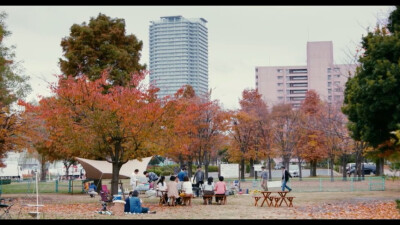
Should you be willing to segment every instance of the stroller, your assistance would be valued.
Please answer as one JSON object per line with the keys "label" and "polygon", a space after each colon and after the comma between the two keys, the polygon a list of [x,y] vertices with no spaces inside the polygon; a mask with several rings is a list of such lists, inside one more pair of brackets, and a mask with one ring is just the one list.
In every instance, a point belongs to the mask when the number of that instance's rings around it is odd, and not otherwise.
{"label": "stroller", "polygon": [[102,185],[102,191],[101,189],[100,194],[102,206],[101,210],[98,212],[101,214],[106,214],[110,215],[112,214],[111,211],[108,210],[107,207],[112,201],[110,193],[110,191],[108,190],[106,185]]}

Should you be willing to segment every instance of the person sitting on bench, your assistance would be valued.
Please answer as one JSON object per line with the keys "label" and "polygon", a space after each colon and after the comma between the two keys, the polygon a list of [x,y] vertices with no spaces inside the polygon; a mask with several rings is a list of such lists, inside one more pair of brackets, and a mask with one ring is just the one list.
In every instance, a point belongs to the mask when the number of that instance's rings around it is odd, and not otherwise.
{"label": "person sitting on bench", "polygon": [[227,188],[226,190],[226,185],[224,181],[223,183],[224,178],[223,176],[219,176],[219,181],[216,183],[215,188],[215,195],[216,195],[215,197],[217,204],[222,204],[218,202],[221,201],[219,200],[223,201],[223,197],[217,197],[217,195],[225,195]]}
{"label": "person sitting on bench", "polygon": [[[212,196],[214,195],[214,190],[215,186],[213,181],[213,177],[209,176],[207,182],[202,185],[203,194],[204,205],[205,204],[207,204],[206,199],[207,201],[207,198],[205,197],[204,196]],[[209,198],[208,198],[208,204],[212,204],[212,197],[211,197]]]}

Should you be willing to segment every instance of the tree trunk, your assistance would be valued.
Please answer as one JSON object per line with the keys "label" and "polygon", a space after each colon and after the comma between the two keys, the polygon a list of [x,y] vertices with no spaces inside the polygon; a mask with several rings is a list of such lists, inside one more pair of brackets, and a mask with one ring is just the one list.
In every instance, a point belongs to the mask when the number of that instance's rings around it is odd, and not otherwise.
{"label": "tree trunk", "polygon": [[42,157],[40,157],[41,168],[41,172],[40,181],[45,182],[46,180],[46,162],[45,157],[40,156]]}
{"label": "tree trunk", "polygon": [[111,194],[113,195],[117,195],[118,193],[118,187],[119,175],[120,169],[122,165],[120,165],[120,162],[113,161],[112,166],[112,172],[111,189]]}
{"label": "tree trunk", "polygon": [[300,157],[298,157],[298,161],[299,171],[299,180],[302,181],[302,172],[301,163],[302,161]]}
{"label": "tree trunk", "polygon": [[384,158],[379,157],[381,158],[376,159],[376,174],[374,175],[379,176],[383,176],[384,174]]}
{"label": "tree trunk", "polygon": [[183,168],[184,164],[183,158],[181,154],[180,154],[178,158],[179,158],[180,169]]}
{"label": "tree trunk", "polygon": [[114,144],[115,148],[115,154],[113,158],[112,156],[112,171],[111,190],[111,194],[113,195],[117,195],[118,193],[118,187],[119,175],[120,169],[122,166],[123,165],[121,161],[123,154],[123,150],[121,144],[121,142],[117,142]]}
{"label": "tree trunk", "polygon": [[208,169],[209,163],[206,163],[204,164],[205,168],[205,173],[204,171],[205,175],[205,180],[207,180],[208,176]]}
{"label": "tree trunk", "polygon": [[282,157],[282,163],[284,167],[285,165],[286,170],[290,171],[289,170],[289,168],[290,158],[286,157]]}
{"label": "tree trunk", "polygon": [[189,181],[192,176],[192,166],[193,162],[192,162],[191,158],[189,158],[188,163],[188,173]]}
{"label": "tree trunk", "polygon": [[242,158],[240,162],[240,179],[243,180],[245,179],[245,160]]}
{"label": "tree trunk", "polygon": [[312,160],[310,163],[310,176],[312,177],[316,177],[317,175],[316,170],[317,166],[317,162],[316,160]]}
{"label": "tree trunk", "polygon": [[334,163],[334,159],[333,155],[330,159],[329,163],[330,169],[330,175],[332,183],[334,180],[334,173],[333,175],[334,167],[333,169],[334,164],[333,161]]}
{"label": "tree trunk", "polygon": [[358,149],[356,145],[357,150],[356,151],[356,161],[354,177],[356,177],[357,175],[359,182],[361,179],[361,164],[363,160],[362,159],[362,147],[361,145],[363,144],[359,143],[358,147]]}
{"label": "tree trunk", "polygon": [[272,164],[272,160],[269,156],[268,158],[268,166],[269,174],[268,178],[269,176],[269,181],[272,181],[272,167],[271,162]]}
{"label": "tree trunk", "polygon": [[68,180],[69,173],[69,169],[72,164],[72,163],[67,160],[63,160],[63,163],[66,169],[65,174],[66,179]]}
{"label": "tree trunk", "polygon": [[347,159],[347,155],[343,154],[341,158],[342,158],[342,179],[343,181],[347,181],[347,173],[346,169]]}
{"label": "tree trunk", "polygon": [[251,157],[250,160],[250,177],[254,177],[255,176],[254,169],[254,161]]}

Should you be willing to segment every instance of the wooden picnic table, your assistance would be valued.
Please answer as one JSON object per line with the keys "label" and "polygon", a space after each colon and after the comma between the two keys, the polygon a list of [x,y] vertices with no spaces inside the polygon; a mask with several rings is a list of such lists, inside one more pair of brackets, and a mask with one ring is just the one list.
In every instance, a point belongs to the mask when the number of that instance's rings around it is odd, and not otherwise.
{"label": "wooden picnic table", "polygon": [[[253,197],[255,200],[255,206],[258,206],[258,203],[259,199],[263,198],[263,200],[261,204],[261,208],[263,206],[265,202],[266,202],[268,206],[271,206],[280,207],[284,201],[288,207],[293,207],[293,199],[296,197],[288,196],[287,198],[286,194],[290,192],[286,191],[279,191],[275,192],[267,191],[261,191],[261,192],[263,196],[253,196]],[[274,196],[270,195],[273,193],[278,193],[279,196]]]}
{"label": "wooden picnic table", "polygon": [[270,200],[269,196],[270,196],[272,192],[270,191],[261,191],[262,194],[264,198],[261,204],[261,208],[264,204],[264,202],[267,202],[267,205],[270,206],[272,205],[272,200],[270,203],[269,200]]}

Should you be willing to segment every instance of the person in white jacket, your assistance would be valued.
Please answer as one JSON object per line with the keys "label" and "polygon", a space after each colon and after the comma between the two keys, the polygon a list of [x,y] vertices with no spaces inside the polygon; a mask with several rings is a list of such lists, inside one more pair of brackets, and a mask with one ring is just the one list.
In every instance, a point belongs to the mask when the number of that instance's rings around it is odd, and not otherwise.
{"label": "person in white jacket", "polygon": [[138,181],[138,176],[139,170],[137,169],[135,169],[131,176],[130,184],[132,187],[132,191],[134,191],[136,189]]}

